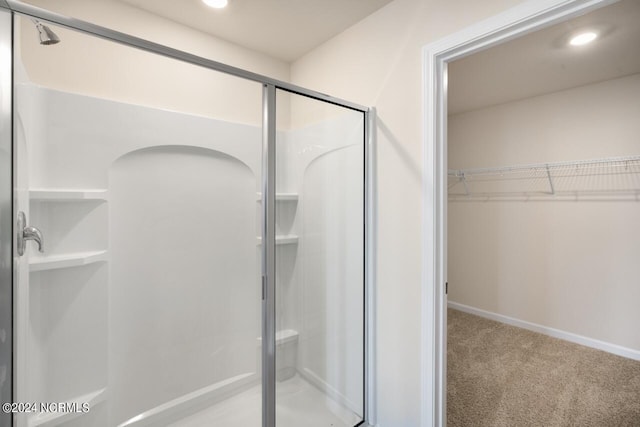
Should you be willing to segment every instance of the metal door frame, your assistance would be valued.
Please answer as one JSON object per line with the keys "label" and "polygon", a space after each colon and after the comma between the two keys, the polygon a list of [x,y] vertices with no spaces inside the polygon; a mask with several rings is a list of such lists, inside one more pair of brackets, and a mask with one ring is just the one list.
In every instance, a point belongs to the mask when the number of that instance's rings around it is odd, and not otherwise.
{"label": "metal door frame", "polygon": [[[0,276],[0,365],[5,369],[4,380],[0,389],[2,403],[14,401],[13,384],[13,374],[15,370],[13,366],[13,341],[14,337],[13,326],[13,255],[14,250],[13,227],[14,220],[12,167],[13,159],[12,143],[13,139],[12,112],[13,97],[12,72],[13,20],[10,13],[0,9],[0,67],[0,152],[4,155],[0,156]],[[12,416],[3,410],[0,414],[0,427],[11,426]]]}
{"label": "metal door frame", "polygon": [[[281,89],[285,91],[361,112],[364,120],[364,217],[364,316],[363,320],[364,370],[364,409],[362,425],[374,425],[375,411],[374,398],[375,394],[373,376],[375,370],[373,355],[374,320],[373,301],[375,242],[373,238],[373,230],[375,222],[374,205],[375,198],[373,169],[375,111],[367,107],[292,84],[205,58],[77,19],[64,16],[14,0],[0,0],[0,9],[63,27],[148,52],[263,84],[263,165],[262,188],[263,194],[262,297],[262,351],[263,427],[275,427],[275,406],[276,400],[275,367],[275,196],[276,90]],[[15,287],[13,269],[13,258],[10,253],[7,260],[2,259],[0,265],[7,261],[8,269],[1,269],[2,287],[8,286],[10,293]],[[13,61],[5,61],[6,66],[0,69],[0,78],[9,78],[12,87]],[[9,230],[14,235],[13,218],[1,218],[0,229]],[[0,200],[8,197],[13,209],[13,188],[0,190]],[[16,395],[17,378],[15,368],[8,375],[12,380],[12,397]],[[13,103],[8,111],[1,111],[0,120],[12,120]],[[8,301],[9,307],[0,307],[16,319],[12,301]],[[12,353],[15,360],[15,335],[12,341]],[[9,40],[13,41],[13,25],[10,25]],[[7,143],[12,151],[12,133]],[[12,42],[9,51],[14,52]],[[8,283],[4,280],[8,273]],[[6,144],[3,138],[0,143]]]}

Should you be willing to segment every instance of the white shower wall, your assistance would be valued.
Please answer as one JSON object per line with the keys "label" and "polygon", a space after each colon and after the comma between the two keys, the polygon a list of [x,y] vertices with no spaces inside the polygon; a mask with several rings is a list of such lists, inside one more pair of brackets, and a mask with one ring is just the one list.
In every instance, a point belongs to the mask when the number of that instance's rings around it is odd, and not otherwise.
{"label": "white shower wall", "polygon": [[30,326],[29,363],[30,391],[42,401],[64,401],[107,387],[113,423],[118,423],[156,406],[203,387],[242,375],[251,375],[258,381],[256,340],[260,333],[259,263],[256,247],[256,192],[260,181],[261,135],[260,128],[92,98],[30,86],[18,88],[19,139],[24,140],[28,154],[19,160],[29,171],[29,191],[106,189],[106,201],[32,201],[30,223],[39,225],[47,241],[44,257],[30,253],[30,264],[72,254],[106,251],[103,261],[80,267],[51,269],[32,273],[29,291]]}
{"label": "white shower wall", "polygon": [[[276,254],[279,292],[278,302],[285,307],[278,312],[278,329],[296,329],[299,333],[298,372],[308,380],[353,411],[362,416],[363,397],[364,273],[363,257],[364,249],[364,170],[363,119],[354,120],[354,111],[339,111],[320,107],[312,122],[292,115],[292,128],[280,135],[278,148],[277,171],[277,181],[283,192],[299,193],[299,202],[292,226],[302,238],[296,248],[281,248]],[[292,112],[309,105],[310,101],[291,99]],[[292,268],[290,281],[278,273],[282,269]],[[295,263],[287,265],[287,259],[295,258]]]}
{"label": "white shower wall", "polygon": [[[169,404],[191,392],[203,392],[210,403],[260,382],[260,285],[258,195],[261,179],[261,127],[106,100],[24,84],[17,87],[18,144],[24,148],[19,167],[29,172],[24,191],[31,194],[30,223],[42,228],[47,244],[44,256],[28,251],[29,263],[44,265],[53,257],[81,253],[98,260],[83,266],[33,270],[22,307],[30,311],[27,350],[27,398],[45,401],[66,401],[95,393],[95,408],[83,422],[109,426]],[[299,332],[297,372],[338,402],[361,414],[362,402],[363,331],[362,264],[349,262],[363,252],[363,189],[360,181],[342,179],[346,176],[363,176],[362,121],[355,124],[349,115],[278,132],[278,190],[299,194],[298,202],[279,207],[279,215],[289,216],[288,233],[299,235],[298,244],[278,247],[278,329]],[[105,190],[96,200],[73,201],[35,200],[38,196],[72,190],[90,195]]]}

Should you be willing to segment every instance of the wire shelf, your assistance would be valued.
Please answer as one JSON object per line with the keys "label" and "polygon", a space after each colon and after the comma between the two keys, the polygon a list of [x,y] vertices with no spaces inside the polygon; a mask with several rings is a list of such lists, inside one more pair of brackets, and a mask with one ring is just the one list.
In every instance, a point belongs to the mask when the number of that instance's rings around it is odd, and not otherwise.
{"label": "wire shelf", "polygon": [[563,199],[626,199],[640,200],[640,156],[625,157],[540,164],[532,164],[493,168],[449,170],[448,177],[448,191],[450,200],[467,199]]}

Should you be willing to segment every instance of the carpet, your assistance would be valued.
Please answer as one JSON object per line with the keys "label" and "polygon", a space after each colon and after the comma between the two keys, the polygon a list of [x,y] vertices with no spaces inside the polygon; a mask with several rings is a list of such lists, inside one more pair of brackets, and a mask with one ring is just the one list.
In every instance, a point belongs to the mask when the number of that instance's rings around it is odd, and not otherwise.
{"label": "carpet", "polygon": [[640,362],[618,356],[455,310],[448,309],[447,390],[447,426],[590,426],[605,427],[631,426],[640,427]]}

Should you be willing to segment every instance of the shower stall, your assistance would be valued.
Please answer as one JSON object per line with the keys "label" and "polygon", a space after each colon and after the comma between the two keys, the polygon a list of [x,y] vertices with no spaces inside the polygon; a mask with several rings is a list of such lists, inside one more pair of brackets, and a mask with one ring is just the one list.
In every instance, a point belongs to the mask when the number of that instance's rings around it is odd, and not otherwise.
{"label": "shower stall", "polygon": [[370,359],[369,225],[370,209],[369,149],[371,112],[364,107],[14,1],[0,1],[1,108],[0,135],[0,222],[1,251],[0,382],[2,402],[14,402],[14,408],[2,414],[0,425],[31,426],[365,426],[371,414]]}

